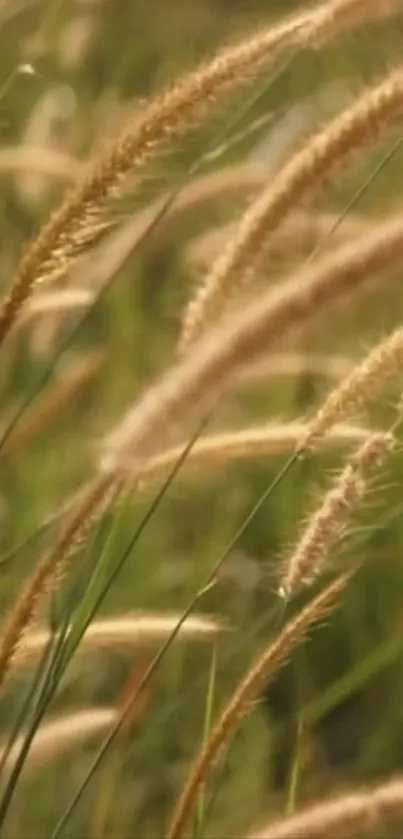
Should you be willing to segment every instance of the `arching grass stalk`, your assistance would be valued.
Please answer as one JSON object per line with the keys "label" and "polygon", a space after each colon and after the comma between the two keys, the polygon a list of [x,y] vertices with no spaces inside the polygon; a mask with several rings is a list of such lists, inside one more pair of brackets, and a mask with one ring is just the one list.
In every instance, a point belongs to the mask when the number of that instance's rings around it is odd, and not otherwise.
{"label": "arching grass stalk", "polygon": [[315,597],[287,623],[280,634],[260,652],[245,675],[239,682],[230,698],[217,718],[207,742],[195,759],[190,769],[174,809],[167,833],[167,839],[181,839],[188,823],[200,785],[205,782],[214,764],[220,749],[225,746],[230,735],[237,730],[250,702],[255,699],[266,680],[274,675],[284,662],[293,648],[303,641],[310,628],[332,608],[352,575],[344,574],[335,579]]}
{"label": "arching grass stalk", "polygon": [[[148,240],[153,234],[183,189],[195,175],[199,173],[215,149],[223,144],[238,127],[251,111],[265,95],[272,85],[289,67],[299,52],[299,48],[295,47],[291,53],[276,72],[269,76],[262,87],[252,93],[246,102],[224,128],[217,132],[207,147],[206,151],[201,153],[181,177],[176,185],[168,193],[164,202],[156,212],[154,217],[138,238],[130,253],[127,253],[120,267],[123,268],[125,264]],[[114,274],[102,286],[94,297],[91,304],[78,319],[75,325],[59,345],[50,362],[36,380],[19,407],[14,414],[0,437],[0,455],[3,454],[4,447],[26,410],[49,381],[56,366],[65,352],[69,348],[101,304],[112,287],[115,280]]]}
{"label": "arching grass stalk", "polygon": [[[248,114],[264,96],[271,86],[290,66],[305,44],[299,42],[297,37],[297,44],[289,44],[289,53],[277,69],[269,77],[259,89],[253,93],[230,121],[213,138],[204,152],[200,154],[168,195],[153,219],[140,236],[131,251],[131,255],[150,237],[184,187],[192,177],[198,173],[216,150],[225,144],[226,140],[234,133]],[[58,361],[75,339],[82,328],[89,320],[93,312],[101,303],[114,281],[114,275],[101,288],[90,306],[84,313],[59,347],[50,363],[36,381],[19,408],[11,419],[0,440],[0,455],[10,435],[29,406],[43,387],[47,384]],[[348,0],[340,0],[340,2],[329,2],[330,15],[328,23],[324,27],[324,35],[327,26],[332,33],[332,24],[336,23],[336,33],[338,23],[342,22],[346,9],[348,21],[350,8],[354,12],[357,6],[359,22],[362,3]],[[128,260],[130,254],[127,254],[124,263]]]}
{"label": "arching grass stalk", "polygon": [[351,198],[332,224],[330,228],[318,243],[313,249],[307,260],[303,262],[303,266],[308,266],[321,253],[323,248],[344,222],[351,210],[355,208],[360,200],[391,161],[401,148],[403,144],[403,135],[395,141],[363,182],[357,189]]}

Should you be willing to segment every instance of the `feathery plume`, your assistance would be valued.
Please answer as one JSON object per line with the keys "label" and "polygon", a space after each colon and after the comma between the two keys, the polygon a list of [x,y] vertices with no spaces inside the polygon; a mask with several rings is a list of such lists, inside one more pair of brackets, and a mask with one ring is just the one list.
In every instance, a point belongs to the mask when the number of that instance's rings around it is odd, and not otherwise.
{"label": "feathery plume", "polygon": [[306,449],[313,447],[322,436],[326,434],[333,424],[346,415],[359,410],[362,406],[376,398],[384,385],[387,379],[398,373],[403,364],[403,327],[398,327],[395,331],[372,348],[364,358],[330,393],[310,423],[308,433],[301,439],[301,448]]}
{"label": "feathery plume", "polygon": [[206,324],[211,325],[219,316],[228,300],[246,279],[252,276],[259,257],[267,243],[269,237],[307,189],[313,187],[334,164],[343,160],[347,154],[379,136],[383,129],[400,119],[403,105],[403,67],[398,67],[379,84],[366,91],[345,110],[316,134],[300,151],[295,154],[275,179],[268,185],[247,210],[242,218],[235,236],[216,260],[186,309],[179,349],[182,353],[200,334]]}
{"label": "feathery plume", "polygon": [[[182,476],[189,470],[219,466],[229,461],[247,458],[257,458],[287,454],[293,451],[301,438],[306,432],[306,424],[296,421],[279,424],[272,423],[231,432],[223,432],[199,438],[192,447],[180,472]],[[140,488],[151,479],[158,478],[173,467],[183,450],[183,444],[168,449],[154,456],[141,467],[139,472]],[[333,427],[331,434],[324,439],[331,445],[348,445],[349,443],[366,441],[374,433],[365,428],[346,424]]]}
{"label": "feathery plume", "polygon": [[155,445],[168,436],[174,423],[184,424],[211,401],[245,366],[256,360],[278,340],[333,301],[358,288],[378,271],[391,266],[403,257],[403,218],[400,214],[357,241],[339,248],[289,280],[280,284],[216,329],[194,348],[190,354],[179,362],[130,410],[118,425],[104,440],[101,462],[101,469],[133,470],[133,464],[140,463],[155,452]]}
{"label": "feathery plume", "polygon": [[94,481],[81,495],[66,521],[62,526],[60,535],[54,546],[46,551],[37,564],[32,575],[22,588],[9,617],[0,633],[0,686],[2,685],[12,664],[24,633],[35,613],[39,602],[46,594],[55,576],[59,574],[69,555],[74,549],[94,516],[117,490],[119,483],[114,475],[108,474]]}
{"label": "feathery plume", "polygon": [[345,534],[348,518],[362,500],[367,490],[369,481],[380,468],[394,448],[396,441],[391,433],[375,432],[360,447],[353,455],[342,471],[336,478],[319,506],[310,517],[299,541],[289,560],[285,564],[285,570],[282,577],[278,592],[281,597],[288,598],[295,594],[301,585],[309,585],[321,571],[327,560],[331,550]]}
{"label": "feathery plume", "polygon": [[403,777],[398,777],[371,788],[363,788],[304,808],[287,818],[283,818],[276,822],[269,822],[265,827],[248,835],[247,839],[321,839],[338,836],[355,838],[368,830],[373,830],[390,821],[403,818]]}
{"label": "feathery plume", "polygon": [[33,172],[55,178],[70,182],[75,180],[81,172],[83,165],[76,159],[66,154],[49,147],[45,148],[22,145],[16,147],[4,148],[0,149],[0,174],[14,174],[22,172]]}
{"label": "feathery plume", "polygon": [[[87,245],[99,231],[99,212],[128,174],[135,168],[143,165],[162,143],[179,136],[205,111],[209,103],[221,93],[247,80],[251,73],[258,72],[265,60],[272,59],[291,41],[304,33],[303,41],[327,28],[334,15],[326,14],[320,7],[316,14],[303,12],[265,30],[233,47],[224,49],[208,64],[186,75],[164,94],[155,98],[145,109],[133,126],[129,127],[89,168],[27,249],[19,265],[14,283],[0,310],[0,346],[25,301],[30,295],[35,284],[62,270],[66,270],[83,245]],[[329,5],[351,5],[352,1],[340,0]]]}
{"label": "feathery plume", "polygon": [[[31,770],[37,768],[40,763],[51,759],[59,754],[64,753],[66,748],[72,748],[94,736],[109,730],[117,718],[117,711],[113,708],[105,708],[99,709],[92,708],[57,717],[38,728],[31,745],[26,763],[26,767]],[[6,771],[12,768],[25,742],[25,737],[23,733],[15,742],[8,754],[5,764]],[[0,758],[8,750],[6,743],[0,750]]]}
{"label": "feathery plume", "polygon": [[[278,230],[274,231],[270,251],[270,255],[276,256],[285,254],[291,245],[294,251],[302,246],[304,249],[313,247],[325,239],[330,230],[335,228],[329,243],[333,248],[336,241],[339,244],[354,236],[361,235],[376,223],[376,219],[358,215],[348,216],[345,223],[336,228],[339,217],[336,213],[324,212],[312,212],[296,209],[291,211]],[[222,226],[214,228],[198,235],[185,249],[185,260],[192,267],[203,267],[215,260],[220,252],[224,250],[230,240],[234,240],[237,229],[237,222],[230,222]],[[264,179],[264,169],[261,173],[261,183]]]}
{"label": "feathery plume", "polygon": [[315,8],[298,13],[243,41],[237,46],[223,49],[210,63],[184,76],[164,95],[156,97],[145,109],[134,125],[128,128],[106,151],[100,158],[95,160],[32,242],[21,259],[14,281],[0,308],[0,341],[1,345],[36,283],[69,268],[71,262],[80,250],[98,236],[103,225],[99,217],[100,211],[132,170],[142,165],[159,146],[180,135],[204,113],[208,104],[230,88],[246,82],[263,67],[265,62],[274,60],[281,51],[287,48],[321,43],[345,26],[349,26],[371,15],[374,4],[371,0],[329,0]]}
{"label": "feathery plume", "polygon": [[[88,627],[84,634],[78,651],[84,652],[104,648],[120,646],[144,646],[158,643],[166,639],[180,622],[180,615],[167,612],[156,613],[145,612],[143,613],[131,613],[113,618],[109,618],[93,621]],[[180,640],[187,641],[207,641],[215,638],[227,628],[222,620],[211,616],[200,614],[191,614],[181,625],[176,637]],[[14,668],[25,666],[34,657],[41,653],[51,638],[51,632],[46,628],[29,631],[25,634],[14,660]]]}
{"label": "feathery plume", "polygon": [[285,660],[294,646],[302,641],[311,626],[327,613],[341,593],[349,578],[349,575],[342,575],[335,580],[306,605],[302,611],[290,621],[272,643],[264,649],[236,689],[212,730],[206,742],[191,768],[175,808],[167,835],[167,839],[181,839],[195,802],[201,785],[205,780],[219,752],[226,743],[231,732],[238,727],[249,703],[255,699],[261,688],[275,673]]}
{"label": "feathery plume", "polygon": [[285,352],[276,354],[269,354],[267,359],[263,358],[244,367],[238,373],[236,379],[237,385],[246,386],[272,379],[285,379],[289,377],[317,377],[339,381],[350,372],[355,363],[352,358],[336,355]]}

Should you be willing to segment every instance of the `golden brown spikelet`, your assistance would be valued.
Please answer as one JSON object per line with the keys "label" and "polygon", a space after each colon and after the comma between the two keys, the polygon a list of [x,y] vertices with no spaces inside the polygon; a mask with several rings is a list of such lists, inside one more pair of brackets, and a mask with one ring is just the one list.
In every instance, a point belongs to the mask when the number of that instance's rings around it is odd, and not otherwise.
{"label": "golden brown spikelet", "polygon": [[401,116],[403,104],[403,67],[398,67],[379,84],[366,91],[343,112],[312,137],[269,184],[246,211],[233,238],[214,263],[186,310],[179,349],[182,353],[196,339],[207,325],[211,325],[220,315],[227,301],[253,273],[259,258],[270,236],[290,210],[307,190],[316,184],[332,166],[341,161],[351,152],[377,138],[386,127],[393,125]]}
{"label": "golden brown spikelet", "polygon": [[[361,235],[375,223],[376,219],[358,215],[349,216],[343,224],[336,227],[339,217],[336,213],[316,212],[310,212],[296,209],[291,211],[289,215],[279,229],[273,232],[273,238],[270,251],[274,256],[282,255],[292,246],[293,252],[302,246],[306,249],[316,246],[320,242],[326,244],[326,236],[334,227],[334,232],[328,242],[331,247],[355,236]],[[185,251],[185,257],[191,266],[204,267],[213,260],[236,236],[237,226],[236,222],[232,222],[205,232],[192,241]],[[262,172],[261,182],[264,180]]]}
{"label": "golden brown spikelet", "polygon": [[403,818],[403,777],[397,777],[372,787],[355,790],[341,796],[332,797],[327,800],[304,808],[292,815],[274,822],[270,820],[267,825],[249,834],[247,839],[327,839],[327,837],[350,837],[355,838],[374,830],[386,824]]}
{"label": "golden brown spikelet", "polygon": [[284,662],[295,645],[301,642],[312,625],[323,617],[334,604],[348,581],[348,575],[343,575],[336,579],[302,609],[285,627],[271,644],[262,651],[238,686],[213,727],[204,746],[192,765],[174,810],[167,834],[167,839],[181,839],[196,801],[200,786],[204,782],[220,751],[227,741],[231,733],[237,728],[249,705],[256,697],[262,687],[277,671]]}
{"label": "golden brown spikelet", "polygon": [[329,429],[332,425],[346,415],[359,410],[365,404],[376,399],[387,379],[398,373],[403,366],[403,327],[398,327],[395,331],[373,347],[360,363],[344,378],[328,396],[317,412],[312,421],[307,434],[301,441],[301,447],[305,449],[314,446],[317,442]]}
{"label": "golden brown spikelet", "polygon": [[348,518],[362,500],[368,488],[368,483],[394,449],[396,441],[391,433],[374,432],[359,448],[347,462],[341,473],[337,476],[329,490],[325,494],[321,503],[309,518],[306,526],[295,548],[285,566],[281,579],[278,592],[280,596],[287,599],[294,595],[300,587],[311,583],[322,570],[328,559],[331,550],[345,534]]}
{"label": "golden brown spikelet", "polygon": [[83,491],[61,528],[61,532],[54,546],[46,551],[39,560],[32,575],[22,587],[9,616],[0,632],[0,687],[4,682],[26,629],[29,625],[36,611],[39,602],[47,593],[52,582],[59,573],[69,555],[83,536],[85,530],[93,517],[117,489],[118,483],[114,475],[108,475],[96,480]]}
{"label": "golden brown spikelet", "polygon": [[135,168],[142,165],[160,145],[180,135],[205,112],[206,106],[229,88],[240,85],[258,72],[265,62],[272,60],[285,48],[321,43],[345,26],[349,26],[371,15],[375,3],[370,0],[329,0],[315,8],[298,13],[244,40],[237,46],[223,49],[210,63],[185,76],[164,95],[159,96],[148,105],[132,127],[128,128],[89,168],[27,249],[18,266],[15,279],[0,309],[0,341],[1,345],[36,283],[68,269],[72,260],[83,245],[88,245],[104,225],[99,216],[100,210],[129,173]]}
{"label": "golden brown spikelet", "polygon": [[[181,480],[194,470],[198,475],[200,469],[218,468],[226,463],[241,459],[258,458],[291,454],[308,429],[308,424],[300,421],[291,421],[281,424],[269,423],[265,425],[227,432],[222,432],[209,436],[199,438],[191,448],[175,480]],[[135,481],[137,492],[147,491],[155,480],[161,480],[172,470],[183,452],[185,444],[183,443],[157,453],[141,465],[128,463],[126,469],[127,486]],[[346,446],[366,440],[374,432],[370,429],[345,423],[334,426],[323,442],[325,447]],[[76,502],[76,495],[64,504],[62,509],[44,521],[44,527],[57,521],[64,520]],[[118,504],[119,494],[115,500]],[[124,498],[123,492],[119,500]]]}
{"label": "golden brown spikelet", "polygon": [[302,30],[311,19],[306,13],[301,13],[267,29],[233,47],[224,49],[208,64],[185,76],[170,90],[151,101],[133,127],[127,129],[89,168],[27,249],[20,262],[13,285],[0,310],[0,345],[36,283],[67,268],[79,249],[77,243],[83,231],[87,231],[91,239],[91,230],[98,231],[99,211],[126,175],[136,167],[141,166],[161,144],[183,133],[205,110],[210,101],[229,88],[247,80],[249,73],[257,71],[266,58],[274,58],[278,50],[294,35]]}
{"label": "golden brown spikelet", "polygon": [[[65,752],[66,748],[75,748],[80,743],[110,730],[117,718],[117,711],[113,708],[90,708],[69,714],[59,716],[39,727],[32,742],[26,763],[28,769],[34,770],[43,762]],[[9,752],[6,745],[0,748],[0,760],[3,753],[7,752],[7,758],[5,764],[5,770],[12,769],[27,736],[23,734],[17,739]]]}
{"label": "golden brown spikelet", "polygon": [[175,423],[183,425],[201,411],[244,366],[256,360],[286,334],[338,298],[359,288],[379,271],[393,265],[403,258],[403,217],[400,215],[376,227],[371,233],[350,244],[343,246],[267,293],[240,313],[232,317],[227,324],[218,327],[194,348],[188,357],[179,362],[131,409],[117,426],[104,440],[101,464],[103,469],[133,470],[134,466],[154,453],[157,445],[161,447],[161,440],[167,439]]}

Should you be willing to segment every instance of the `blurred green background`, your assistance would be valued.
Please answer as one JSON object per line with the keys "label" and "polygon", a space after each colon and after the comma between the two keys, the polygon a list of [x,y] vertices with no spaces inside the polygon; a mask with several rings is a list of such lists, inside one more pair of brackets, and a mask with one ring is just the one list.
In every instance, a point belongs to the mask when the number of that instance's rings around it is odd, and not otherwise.
{"label": "blurred green background", "polygon": [[[3,1],[0,5],[0,203],[1,215],[0,284],[6,290],[21,249],[55,205],[80,164],[134,115],[143,101],[223,44],[303,4],[265,0],[112,0]],[[337,559],[344,564],[366,560],[334,614],[293,657],[246,718],[226,760],[218,765],[207,790],[206,837],[237,835],[289,799],[289,781],[297,755],[300,764],[297,801],[402,769],[403,697],[401,458],[398,452],[357,518]],[[190,245],[205,232],[237,218],[247,198],[224,193],[193,208],[130,255],[101,302],[54,365],[52,359],[82,313],[33,316],[9,342],[0,360],[1,396],[0,422],[3,428],[52,363],[52,373],[35,404],[48,395],[91,350],[104,352],[101,369],[26,440],[4,452],[0,474],[0,548],[5,557],[84,482],[95,466],[100,439],[133,400],[173,361],[183,307],[202,270],[187,258]],[[219,709],[262,644],[271,637],[277,563],[297,538],[299,524],[342,459],[341,450],[313,455],[292,470],[240,538],[215,586],[199,603],[200,610],[223,616],[232,627],[216,646],[177,642],[165,657],[132,730],[113,747],[65,829],[68,836],[115,837],[160,837],[190,760],[201,743],[213,655],[218,658],[213,711]],[[354,29],[323,49],[305,51],[273,69],[216,109],[202,127],[155,159],[119,208],[125,222],[169,188],[261,86],[265,91],[239,127],[244,132],[253,119],[265,120],[203,171],[258,160],[270,176],[309,132],[350,101],[365,83],[379,78],[403,53],[403,14],[392,19]],[[178,478],[148,525],[102,609],[108,616],[135,609],[181,611],[283,461],[277,456]],[[400,272],[318,319],[280,349],[357,357],[401,318]],[[5,836],[48,836],[84,774],[96,749],[94,742],[72,749],[34,770],[24,772],[6,823]],[[233,428],[277,418],[295,418],[316,406],[330,383],[310,372],[284,380],[271,379],[230,394],[220,403],[209,428]],[[129,682],[150,661],[150,649],[91,653],[70,669],[49,714],[93,706],[114,705]],[[340,212],[399,138],[397,130],[352,159],[303,204],[310,212]],[[73,560],[75,569],[82,569],[103,551],[112,564],[121,555],[151,498],[135,493],[121,514],[108,514]],[[403,154],[399,148],[349,213],[376,219],[399,204]],[[0,599],[4,616],[40,551],[55,535],[52,527],[8,557],[1,567]],[[29,668],[9,680],[0,700],[0,726],[5,739],[33,672]],[[296,268],[310,253],[309,241],[269,258],[257,290]],[[60,154],[58,174],[43,174],[35,162],[2,164],[8,153],[28,147]],[[364,420],[387,425],[399,389],[399,381]],[[96,290],[101,263],[94,262],[90,274],[82,270],[75,283]],[[299,739],[298,719],[305,708],[312,711]],[[34,73],[21,72],[28,63]]]}

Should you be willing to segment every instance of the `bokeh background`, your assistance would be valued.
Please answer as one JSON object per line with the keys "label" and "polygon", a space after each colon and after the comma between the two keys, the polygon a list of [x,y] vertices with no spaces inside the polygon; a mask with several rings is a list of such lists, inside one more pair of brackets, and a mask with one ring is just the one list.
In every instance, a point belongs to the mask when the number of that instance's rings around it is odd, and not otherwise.
{"label": "bokeh background", "polygon": [[[262,185],[314,129],[348,103],[362,87],[402,59],[403,13],[343,34],[323,49],[307,50],[273,67],[245,90],[229,97],[196,132],[165,150],[134,184],[112,216],[119,229],[132,224],[132,248],[118,252],[115,273],[96,249],[70,276],[56,281],[53,290],[83,289],[85,302],[69,311],[30,314],[11,338],[0,359],[0,424],[4,429],[26,396],[39,391],[4,450],[0,475],[0,606],[4,616],[40,551],[55,535],[51,526],[24,542],[88,478],[95,466],[101,437],[173,359],[185,301],[225,237],[224,225],[234,222],[259,184],[218,190],[188,206],[136,248],[135,225],[223,130],[258,89],[264,91],[239,126],[240,138],[204,164],[198,177],[231,167],[259,166]],[[7,289],[22,248],[80,172],[84,161],[134,117],[144,101],[221,45],[304,4],[280,0],[48,0],[2,0],[0,7],[0,286]],[[401,459],[398,453],[361,511],[335,560],[341,565],[366,560],[335,613],[291,659],[248,714],[227,758],[219,762],[207,791],[206,837],[239,835],[266,814],[290,802],[290,780],[298,763],[297,801],[402,769],[403,727],[403,532],[401,506]],[[216,643],[175,643],[136,707],[131,725],[112,747],[66,827],[67,836],[116,837],[160,837],[190,760],[202,742],[208,692],[214,671],[213,709],[216,713],[263,642],[271,638],[277,564],[299,532],[299,524],[342,459],[341,450],[312,455],[293,469],[243,533],[215,585],[198,603],[200,610],[224,617],[231,629]],[[272,456],[177,478],[136,546],[102,608],[108,616],[133,610],[181,612],[283,461]],[[317,319],[280,348],[281,352],[357,358],[402,317],[401,271]],[[400,204],[403,162],[398,129],[344,165],[302,204],[305,211],[335,219],[394,146],[394,152],[347,215],[343,226],[374,223]],[[97,737],[23,772],[5,827],[5,836],[47,836],[69,801],[97,749]],[[286,378],[270,375],[229,394],[218,406],[208,428],[233,428],[277,418],[295,419],[313,408],[329,387],[329,378],[309,369]],[[69,670],[48,716],[85,707],[115,706],[148,665],[155,649],[136,645],[131,650],[107,649],[81,657]],[[120,556],[152,497],[139,491],[118,514],[109,512],[73,560],[77,573],[103,552],[113,562]],[[318,244],[318,236],[290,241],[267,258],[254,293],[298,267]],[[0,731],[4,740],[32,678],[30,667],[10,678],[0,698]],[[364,421],[387,425],[399,390],[399,380]],[[114,279],[99,305],[89,312],[88,302],[113,273]],[[89,316],[64,351],[54,356],[86,310]]]}

